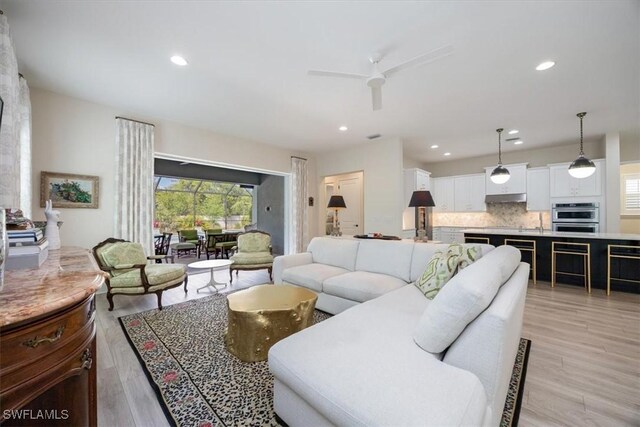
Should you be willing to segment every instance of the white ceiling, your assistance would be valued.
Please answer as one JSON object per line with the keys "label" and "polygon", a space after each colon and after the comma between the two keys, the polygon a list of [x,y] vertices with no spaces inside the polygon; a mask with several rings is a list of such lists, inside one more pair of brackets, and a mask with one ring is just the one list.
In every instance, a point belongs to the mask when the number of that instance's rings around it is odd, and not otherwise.
{"label": "white ceiling", "polygon": [[[18,0],[0,2],[10,24],[21,70],[31,85],[109,105],[147,117],[166,119],[223,133],[305,151],[321,151],[363,143],[369,134],[404,138],[405,154],[429,162],[494,153],[497,147],[495,128],[520,129],[524,145],[506,147],[506,151],[575,142],[578,134],[577,112],[586,111],[585,137],[598,138],[608,131],[621,131],[623,136],[640,140],[640,1],[632,1],[335,2],[44,1]],[[384,109],[372,112],[369,91],[363,81],[307,76],[306,71],[312,68],[367,73],[371,70],[367,58],[374,50],[383,52],[382,70],[447,43],[454,46],[453,56],[408,70],[389,79],[383,89]],[[171,55],[182,54],[191,64],[181,69],[168,61]],[[535,66],[548,58],[558,64],[547,72],[534,71]],[[440,144],[440,150],[429,150],[430,144]],[[453,153],[450,158],[441,157],[445,150]],[[348,133],[336,130],[345,123]]]}

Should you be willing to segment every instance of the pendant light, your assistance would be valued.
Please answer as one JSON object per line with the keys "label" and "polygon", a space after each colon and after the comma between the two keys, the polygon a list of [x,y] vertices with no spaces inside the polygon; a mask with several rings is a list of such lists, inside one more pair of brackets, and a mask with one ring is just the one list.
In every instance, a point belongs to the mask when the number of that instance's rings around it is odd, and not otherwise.
{"label": "pendant light", "polygon": [[579,157],[574,161],[572,163],[569,168],[569,174],[574,177],[579,179],[586,178],[592,175],[595,171],[596,167],[594,162],[585,157],[583,149],[583,119],[585,115],[586,117],[587,112],[583,112],[576,115],[580,120],[580,150]]}
{"label": "pendant light", "polygon": [[498,184],[503,184],[507,182],[510,178],[510,173],[506,168],[502,166],[501,153],[501,134],[504,128],[500,128],[496,130],[498,132],[499,152],[499,159],[497,167],[492,171],[490,178],[493,183]]}

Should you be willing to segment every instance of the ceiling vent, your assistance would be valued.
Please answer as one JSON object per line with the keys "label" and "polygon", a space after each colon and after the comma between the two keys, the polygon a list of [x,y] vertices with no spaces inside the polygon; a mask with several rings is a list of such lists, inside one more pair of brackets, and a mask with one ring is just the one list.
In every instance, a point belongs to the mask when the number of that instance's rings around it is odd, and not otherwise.
{"label": "ceiling vent", "polygon": [[381,134],[373,134],[365,137],[368,138],[366,139],[373,140],[381,137]]}

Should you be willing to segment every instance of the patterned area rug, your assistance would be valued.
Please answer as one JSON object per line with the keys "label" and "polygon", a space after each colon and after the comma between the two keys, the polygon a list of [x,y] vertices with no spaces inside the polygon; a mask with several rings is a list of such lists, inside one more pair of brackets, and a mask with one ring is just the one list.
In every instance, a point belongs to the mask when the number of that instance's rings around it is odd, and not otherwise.
{"label": "patterned area rug", "polygon": [[[269,371],[267,362],[243,363],[225,350],[224,333],[227,323],[226,295],[217,294],[212,296],[165,307],[162,311],[155,310],[120,317],[120,323],[146,374],[170,423],[179,426],[279,426],[273,411],[273,377]],[[517,425],[528,356],[530,341],[522,339],[514,368],[501,425],[505,427]],[[331,315],[315,310],[314,323],[327,319]]]}

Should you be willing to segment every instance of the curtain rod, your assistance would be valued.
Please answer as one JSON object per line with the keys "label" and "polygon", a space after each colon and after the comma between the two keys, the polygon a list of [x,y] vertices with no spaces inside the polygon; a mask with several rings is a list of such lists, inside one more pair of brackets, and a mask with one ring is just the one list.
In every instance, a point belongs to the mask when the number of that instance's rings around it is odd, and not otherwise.
{"label": "curtain rod", "polygon": [[307,161],[308,159],[296,156],[291,156],[291,158],[294,158],[303,160]]}
{"label": "curtain rod", "polygon": [[120,116],[116,116],[115,119],[121,119],[126,120],[143,124],[148,125],[155,127],[155,125],[151,123],[141,121],[128,118]]}

